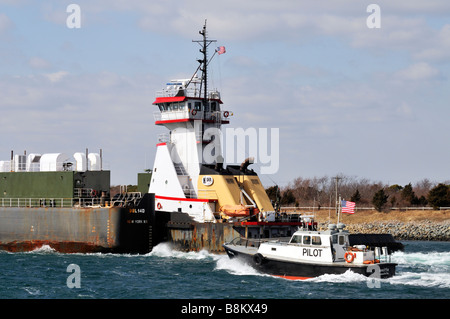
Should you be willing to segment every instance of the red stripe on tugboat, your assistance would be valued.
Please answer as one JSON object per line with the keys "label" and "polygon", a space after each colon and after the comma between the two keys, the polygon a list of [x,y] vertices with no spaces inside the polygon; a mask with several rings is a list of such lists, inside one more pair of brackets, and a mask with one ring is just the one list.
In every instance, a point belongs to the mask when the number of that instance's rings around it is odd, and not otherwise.
{"label": "red stripe on tugboat", "polygon": [[317,222],[311,223],[307,223],[300,221],[296,221],[298,222],[241,222],[240,224],[244,225],[253,226],[264,225],[277,226],[296,225],[301,225],[306,227],[309,226],[317,226]]}
{"label": "red stripe on tugboat", "polygon": [[171,197],[155,195],[155,198],[158,199],[168,200],[181,201],[201,202],[207,202],[205,203],[211,202],[215,202],[218,200],[212,199],[207,199],[189,198],[185,198]]}
{"label": "red stripe on tugboat", "polygon": [[[155,101],[153,103],[154,105],[160,103],[179,102],[185,101],[188,100],[197,100],[201,101],[202,99],[197,97],[179,96],[168,96],[164,97],[157,97]],[[210,99],[208,100],[213,101],[223,104],[223,102],[219,99]]]}
{"label": "red stripe on tugboat", "polygon": [[[166,120],[155,121],[155,125],[167,124],[174,123],[188,122],[190,121],[201,120],[206,123],[215,123],[215,121],[214,120],[210,120],[189,118],[184,118],[184,119]],[[222,119],[221,124],[229,124],[229,121],[227,120],[223,120]]]}
{"label": "red stripe on tugboat", "polygon": [[184,118],[184,119],[167,120],[165,120],[155,121],[155,125],[164,124],[172,123],[187,122],[195,119]]}

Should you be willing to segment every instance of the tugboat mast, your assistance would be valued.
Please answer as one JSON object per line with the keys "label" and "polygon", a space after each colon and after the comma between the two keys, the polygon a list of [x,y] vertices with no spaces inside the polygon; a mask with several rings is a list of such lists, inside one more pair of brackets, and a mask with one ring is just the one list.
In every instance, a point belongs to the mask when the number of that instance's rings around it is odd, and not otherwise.
{"label": "tugboat mast", "polygon": [[[203,104],[206,105],[207,103],[208,98],[207,83],[207,68],[208,64],[207,51],[208,46],[212,43],[218,41],[216,40],[208,40],[207,37],[206,24],[206,20],[205,18],[205,23],[202,30],[198,32],[200,33],[199,34],[203,36],[203,40],[192,40],[192,42],[197,42],[203,47],[199,50],[202,54],[204,58],[197,60],[200,64],[199,68],[202,72],[202,76],[203,96]],[[200,90],[201,95],[201,91],[202,87]]]}

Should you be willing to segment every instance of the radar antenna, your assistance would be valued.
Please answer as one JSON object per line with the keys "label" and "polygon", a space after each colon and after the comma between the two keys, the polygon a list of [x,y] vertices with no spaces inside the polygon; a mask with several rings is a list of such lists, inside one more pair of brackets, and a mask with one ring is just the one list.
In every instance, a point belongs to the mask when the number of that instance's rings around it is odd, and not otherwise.
{"label": "radar antenna", "polygon": [[[201,45],[201,49],[199,50],[203,55],[202,59],[197,60],[200,64],[197,70],[202,70],[202,78],[200,90],[200,96],[201,98],[202,87],[203,85],[203,102],[205,106],[208,98],[207,83],[207,67],[209,62],[207,56],[207,49],[210,44],[215,42],[218,40],[210,40],[207,38],[206,23],[207,20],[205,18],[205,23],[202,30],[198,32],[204,38],[201,40],[192,40],[192,42],[196,42]],[[194,75],[188,85],[192,80],[196,73]]]}

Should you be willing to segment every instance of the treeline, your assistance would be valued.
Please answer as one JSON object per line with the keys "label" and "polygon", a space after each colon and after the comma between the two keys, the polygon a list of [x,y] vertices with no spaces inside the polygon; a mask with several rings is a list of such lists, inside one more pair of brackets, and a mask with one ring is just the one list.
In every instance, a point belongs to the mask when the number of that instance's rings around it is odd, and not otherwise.
{"label": "treeline", "polygon": [[335,206],[336,194],[343,199],[356,202],[357,207],[374,207],[380,211],[394,208],[409,207],[424,207],[428,206],[437,209],[440,207],[450,207],[450,181],[439,183],[432,182],[428,179],[424,179],[414,184],[410,183],[402,186],[397,184],[391,185],[380,182],[373,182],[368,179],[342,175],[335,177],[328,177],[328,176],[309,178],[298,177],[281,189],[276,186],[269,187],[265,190],[273,202],[278,202],[280,206],[313,206],[317,207],[330,206]]}

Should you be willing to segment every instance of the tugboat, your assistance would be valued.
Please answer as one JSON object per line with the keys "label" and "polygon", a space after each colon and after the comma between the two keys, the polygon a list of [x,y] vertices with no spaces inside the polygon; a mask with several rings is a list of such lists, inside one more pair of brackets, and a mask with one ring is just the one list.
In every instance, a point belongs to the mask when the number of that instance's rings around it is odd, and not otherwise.
{"label": "tugboat", "polygon": [[[170,242],[175,249],[187,251],[196,251],[204,249],[217,253],[225,253],[223,244],[237,238],[256,239],[290,238],[299,227],[316,227],[313,221],[307,222],[299,213],[287,214],[280,213],[279,208],[271,202],[257,173],[251,168],[255,161],[251,156],[238,165],[225,163],[222,151],[222,125],[229,124],[233,112],[224,106],[220,92],[208,85],[208,66],[212,59],[226,52],[223,46],[216,47],[212,56],[208,58],[208,51],[215,41],[208,38],[205,21],[203,28],[199,33],[203,39],[192,41],[200,45],[201,58],[197,60],[199,65],[190,78],[169,80],[161,91],[157,92],[153,104],[158,110],[154,112],[155,125],[165,127],[169,132],[159,135],[152,174],[147,174],[148,192],[155,194],[155,229],[166,234],[165,238],[159,237],[163,241]],[[364,242],[380,243],[375,233],[364,237]],[[350,238],[350,245],[362,239],[358,237]]]}
{"label": "tugboat", "polygon": [[261,272],[289,279],[307,279],[326,274],[342,274],[349,270],[356,273],[377,278],[388,278],[395,275],[395,268],[397,264],[390,262],[389,250],[385,247],[377,247],[373,250],[369,249],[364,245],[349,246],[349,233],[344,230],[345,224],[329,224],[327,231],[318,231],[316,227],[303,227],[294,233],[287,243],[279,240],[273,241],[252,240],[239,238],[223,245],[230,258],[239,258]]}
{"label": "tugboat", "polygon": [[153,104],[159,109],[154,113],[155,125],[167,128],[169,132],[158,136],[157,148],[148,191],[155,194],[155,217],[168,228],[166,240],[174,244],[175,248],[188,251],[206,249],[213,252],[224,252],[222,244],[238,236],[250,238],[291,236],[300,224],[299,219],[293,216],[280,220],[256,172],[248,167],[254,163],[253,157],[246,158],[240,165],[226,165],[222,154],[221,135],[222,125],[229,124],[232,112],[223,106],[220,92],[215,89],[210,89],[208,83],[208,65],[213,57],[225,53],[224,47],[220,46],[215,49],[213,56],[207,57],[209,48],[216,40],[207,39],[206,22],[200,33],[203,39],[192,41],[199,44],[202,57],[198,60],[199,66],[190,78],[170,80],[163,89],[157,93]]}

